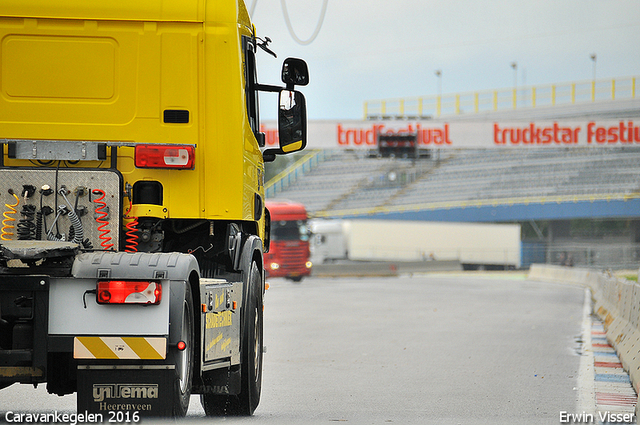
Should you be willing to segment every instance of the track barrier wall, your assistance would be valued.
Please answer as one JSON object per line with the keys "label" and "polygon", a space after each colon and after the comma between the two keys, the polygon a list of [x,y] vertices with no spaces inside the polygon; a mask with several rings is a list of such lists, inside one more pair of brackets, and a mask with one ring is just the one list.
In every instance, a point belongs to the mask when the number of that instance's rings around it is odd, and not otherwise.
{"label": "track barrier wall", "polygon": [[[640,284],[615,277],[607,273],[593,270],[547,265],[535,264],[530,267],[528,279],[564,283],[568,283],[590,287],[593,299],[594,311],[603,321],[609,343],[616,349],[624,369],[628,372],[636,394],[640,394]],[[640,402],[636,407],[636,416],[640,415]]]}
{"label": "track barrier wall", "polygon": [[436,272],[462,271],[462,264],[457,260],[438,260],[434,261],[401,262],[385,261],[376,262],[358,261],[340,263],[314,264],[313,268],[312,275],[316,277],[359,277],[382,276],[397,276],[402,274]]}

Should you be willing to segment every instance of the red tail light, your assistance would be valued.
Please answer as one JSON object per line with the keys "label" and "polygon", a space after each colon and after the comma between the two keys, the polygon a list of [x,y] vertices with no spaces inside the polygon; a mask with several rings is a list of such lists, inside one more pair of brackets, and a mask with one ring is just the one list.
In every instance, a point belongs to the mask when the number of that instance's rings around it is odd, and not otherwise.
{"label": "red tail light", "polygon": [[100,304],[159,304],[162,296],[162,288],[160,282],[136,281],[116,281],[102,281],[97,283],[97,302]]}
{"label": "red tail light", "polygon": [[186,145],[160,145],[138,144],[135,149],[135,165],[139,168],[162,168],[185,169],[190,169],[194,168],[194,147]]}

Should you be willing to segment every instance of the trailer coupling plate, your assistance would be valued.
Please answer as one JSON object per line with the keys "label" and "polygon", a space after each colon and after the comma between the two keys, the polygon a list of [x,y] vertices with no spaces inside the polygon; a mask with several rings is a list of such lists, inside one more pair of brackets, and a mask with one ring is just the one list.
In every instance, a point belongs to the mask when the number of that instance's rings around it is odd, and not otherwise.
{"label": "trailer coupling plate", "polygon": [[135,360],[139,359],[146,360],[161,360],[166,358],[166,348],[167,342],[166,338],[158,337],[104,337],[87,336],[85,337],[74,337],[74,359],[110,359]]}

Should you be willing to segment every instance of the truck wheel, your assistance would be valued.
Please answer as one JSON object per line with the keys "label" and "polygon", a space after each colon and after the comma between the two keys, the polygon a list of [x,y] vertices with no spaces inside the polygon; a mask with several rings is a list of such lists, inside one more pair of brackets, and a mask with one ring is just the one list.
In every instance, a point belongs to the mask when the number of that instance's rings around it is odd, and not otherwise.
{"label": "truck wheel", "polygon": [[241,392],[237,395],[231,395],[201,394],[201,403],[207,416],[232,415],[252,415],[259,403],[261,391],[263,343],[263,311],[261,275],[256,263],[252,263],[243,305],[241,352]]}
{"label": "truck wheel", "polygon": [[239,397],[241,404],[241,413],[247,415],[252,415],[259,403],[261,392],[263,349],[263,300],[261,286],[261,275],[257,265],[253,262],[251,270],[249,290],[247,294],[248,304],[245,317],[244,339],[242,350],[242,391]]}
{"label": "truck wheel", "polygon": [[191,393],[194,350],[193,351],[194,336],[193,302],[189,283],[187,282],[185,286],[185,293],[180,321],[180,336],[179,341],[185,342],[186,346],[184,350],[179,350],[178,347],[172,347],[170,352],[173,359],[172,363],[175,365],[175,376],[173,406],[173,416],[178,417],[182,417],[186,415],[189,405]]}

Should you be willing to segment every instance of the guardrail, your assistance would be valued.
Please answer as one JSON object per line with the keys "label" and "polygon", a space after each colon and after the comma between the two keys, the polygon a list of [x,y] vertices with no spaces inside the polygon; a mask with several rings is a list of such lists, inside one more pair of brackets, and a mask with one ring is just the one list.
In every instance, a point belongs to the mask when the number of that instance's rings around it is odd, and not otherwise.
{"label": "guardrail", "polygon": [[364,101],[364,119],[392,118],[411,119],[430,118],[448,115],[474,114],[493,111],[499,111],[600,101],[604,100],[629,99],[636,97],[636,77],[621,77],[623,78],[593,80],[532,86],[526,86],[492,90],[426,96]]}
{"label": "guardrail", "polygon": [[310,171],[317,165],[324,160],[326,156],[326,151],[317,149],[313,150],[270,180],[265,185],[265,192],[266,198],[273,198],[277,196],[277,194],[296,182],[299,177]]}
{"label": "guardrail", "polygon": [[[590,287],[594,301],[594,311],[603,320],[608,341],[616,350],[624,369],[628,372],[636,394],[640,393],[640,285],[634,282],[620,279],[604,273],[586,269],[577,269],[557,266],[541,265],[532,265],[529,274],[530,279],[576,284]],[[636,404],[636,417],[640,412],[640,404]]]}

